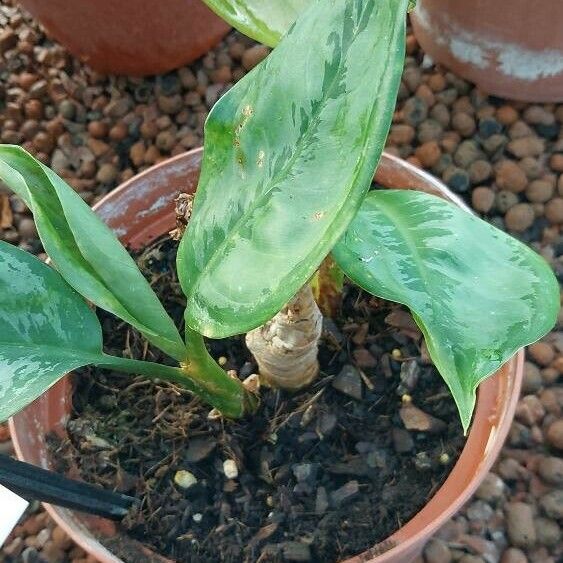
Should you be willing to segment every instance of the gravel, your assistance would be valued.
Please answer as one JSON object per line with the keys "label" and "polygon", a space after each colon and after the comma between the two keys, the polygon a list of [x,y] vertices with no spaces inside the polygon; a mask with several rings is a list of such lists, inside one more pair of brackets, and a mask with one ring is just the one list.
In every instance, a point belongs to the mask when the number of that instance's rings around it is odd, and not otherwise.
{"label": "gravel", "polygon": [[[115,186],[157,162],[200,145],[205,116],[218,97],[265,57],[270,50],[233,32],[219,46],[192,65],[163,76],[141,79],[100,76],[69,56],[64,49],[53,42],[10,0],[0,5],[0,142],[21,144],[64,177],[86,202],[93,204]],[[440,177],[485,219],[506,229],[544,255],[560,278],[563,273],[561,226],[563,222],[563,105],[514,103],[488,97],[468,83],[425,59],[412,35],[408,36],[405,72],[387,149]],[[512,429],[498,461],[465,509],[447,523],[428,544],[418,562],[437,563],[554,563],[563,557],[561,530],[563,499],[563,385],[563,334],[560,323],[549,336],[528,348],[523,389]],[[0,552],[0,562],[92,562],[35,504]],[[28,208],[0,185],[0,238],[40,255],[42,251]],[[409,451],[413,441],[408,434],[392,436],[398,450]],[[312,555],[288,545],[285,552],[293,560],[308,560]],[[0,426],[0,453],[10,453],[12,449],[4,426]],[[342,488],[340,503],[357,493],[353,480]]]}

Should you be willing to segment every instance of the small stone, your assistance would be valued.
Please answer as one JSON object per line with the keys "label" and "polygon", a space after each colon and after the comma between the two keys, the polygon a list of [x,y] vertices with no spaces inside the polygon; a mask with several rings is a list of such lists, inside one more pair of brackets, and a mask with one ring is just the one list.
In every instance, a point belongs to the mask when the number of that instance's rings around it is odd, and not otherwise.
{"label": "small stone", "polygon": [[499,162],[495,167],[495,181],[498,187],[515,193],[519,193],[525,190],[528,184],[528,180],[526,175],[522,169],[513,161],[506,159]]}
{"label": "small stone", "polygon": [[419,97],[410,97],[405,103],[402,110],[403,119],[408,125],[415,126],[419,125],[427,118],[428,110],[427,104]]}
{"label": "small stone", "polygon": [[503,554],[500,563],[528,563],[528,559],[523,551],[519,549],[514,547],[509,547]]}
{"label": "small stone", "polygon": [[20,220],[18,224],[18,231],[23,240],[27,240],[34,239],[37,235],[37,229],[34,220],[26,217]]}
{"label": "small stone", "polygon": [[193,438],[188,441],[188,446],[184,456],[184,459],[189,463],[197,463],[202,461],[207,458],[216,447],[216,441],[209,438]]}
{"label": "small stone", "polygon": [[70,549],[73,544],[72,540],[66,533],[63,529],[56,525],[51,534],[51,538],[54,544],[61,550],[66,551]]}
{"label": "small stone", "polygon": [[529,105],[523,113],[523,117],[525,121],[533,125],[543,124],[544,125],[551,125],[555,120],[554,114],[548,111],[539,105]]}
{"label": "small stone", "polygon": [[486,117],[479,120],[479,124],[478,128],[480,137],[485,139],[495,134],[498,134],[502,132],[502,124],[493,117]]}
{"label": "small stone", "polygon": [[533,136],[527,136],[525,137],[518,138],[509,142],[506,148],[508,152],[517,158],[521,159],[522,158],[531,156],[535,157],[541,155],[545,149],[545,141],[539,137]]}
{"label": "small stone", "polygon": [[407,430],[424,431],[422,432],[439,433],[446,429],[447,426],[445,422],[426,413],[417,407],[411,404],[408,404],[401,407],[399,414]]}
{"label": "small stone", "polygon": [[548,202],[547,201],[545,208],[545,216],[551,223],[555,224],[559,224],[563,223],[563,198],[557,197]]}
{"label": "small stone", "polygon": [[393,428],[392,431],[393,444],[394,448],[397,453],[406,453],[411,451],[414,447],[414,443],[411,434],[407,431],[401,428]]}
{"label": "small stone", "polygon": [[518,120],[511,126],[508,132],[510,139],[518,139],[533,136],[534,132],[532,128],[523,121],[522,120]]}
{"label": "small stone", "polygon": [[528,353],[533,360],[538,364],[542,366],[546,366],[550,364],[555,357],[555,353],[552,346],[546,342],[539,341],[533,344],[528,347]]}
{"label": "small stone", "polygon": [[393,124],[388,139],[389,144],[394,146],[401,145],[406,145],[410,144],[413,140],[415,136],[415,130],[412,126],[404,124]]}
{"label": "small stone", "polygon": [[115,165],[108,163],[104,163],[99,169],[96,175],[96,180],[101,183],[110,184],[115,181],[118,175],[118,171]]}
{"label": "small stone", "polygon": [[554,520],[541,517],[535,519],[537,540],[542,545],[550,547],[558,544],[561,538],[561,529],[558,523]]}
{"label": "small stone", "polygon": [[20,537],[16,537],[9,543],[4,545],[2,549],[2,553],[10,558],[17,558],[22,552],[25,547],[24,540]]}
{"label": "small stone", "polygon": [[190,471],[184,470],[180,470],[175,473],[174,477],[174,481],[177,485],[183,489],[187,489],[194,485],[198,482],[197,478]]}
{"label": "small stone", "polygon": [[311,561],[311,551],[309,545],[300,542],[292,541],[288,541],[281,544],[283,555],[285,561],[306,562]]}
{"label": "small stone", "polygon": [[487,187],[483,186],[479,186],[473,190],[472,195],[472,205],[475,210],[484,213],[488,213],[492,208],[495,201],[495,195],[494,191]]}
{"label": "small stone", "polygon": [[543,166],[539,160],[535,158],[531,157],[525,157],[519,161],[519,166],[525,173],[529,180],[534,180],[540,178],[544,174],[544,170]]}
{"label": "small stone", "polygon": [[489,162],[485,160],[480,159],[473,162],[469,165],[468,171],[471,183],[474,185],[484,182],[490,178],[493,172],[493,167]]}
{"label": "small stone", "polygon": [[377,366],[377,361],[371,353],[367,349],[363,348],[356,348],[352,354],[354,359],[357,366],[364,369],[369,368],[373,368]]}
{"label": "small stone", "polygon": [[170,152],[174,146],[176,142],[176,137],[171,131],[167,130],[163,130],[158,133],[155,139],[155,144],[160,151],[166,152]]}
{"label": "small stone", "polygon": [[36,549],[32,547],[28,547],[21,553],[21,559],[22,563],[43,563],[43,560]]}
{"label": "small stone", "polygon": [[9,50],[14,48],[18,42],[18,36],[10,27],[6,27],[5,29],[0,32],[0,54],[2,54]]}
{"label": "small stone", "polygon": [[319,487],[317,490],[315,504],[315,513],[319,516],[324,514],[329,507],[328,496],[324,487]]}
{"label": "small stone", "polygon": [[508,210],[505,217],[505,222],[507,229],[516,232],[523,232],[529,228],[533,223],[535,218],[535,214],[532,206],[526,203],[518,203]]}
{"label": "small stone", "polygon": [[164,113],[168,115],[172,115],[178,113],[182,109],[183,105],[183,97],[179,94],[169,96],[161,95],[157,96],[157,104],[160,110]]}
{"label": "small stone", "polygon": [[267,57],[270,51],[268,48],[263,45],[256,45],[247,49],[242,56],[242,66],[247,70],[251,70],[261,62]]}
{"label": "small stone", "polygon": [[333,504],[337,507],[341,506],[356,496],[359,492],[359,485],[356,479],[348,482],[344,485],[330,494],[331,500]]}
{"label": "small stone", "polygon": [[443,127],[437,120],[433,119],[426,119],[417,127],[417,136],[419,143],[424,144],[433,141],[439,141],[442,137],[444,133]]}
{"label": "small stone", "polygon": [[449,166],[444,172],[442,176],[447,185],[454,191],[458,193],[464,193],[469,189],[470,185],[470,180],[468,172],[460,168],[453,166]]}
{"label": "small stone", "polygon": [[553,195],[554,187],[552,183],[542,179],[538,179],[531,182],[526,189],[525,194],[528,200],[535,203],[544,203],[548,201]]}
{"label": "small stone", "polygon": [[332,382],[332,386],[337,390],[357,400],[362,400],[363,396],[363,385],[360,373],[358,371],[353,365],[344,365],[342,369]]}
{"label": "small stone", "polygon": [[127,97],[120,97],[109,102],[104,109],[104,114],[109,117],[117,118],[125,116],[130,110],[132,102],[131,98]]}
{"label": "small stone", "polygon": [[443,541],[434,537],[426,545],[424,549],[424,559],[425,563],[451,563],[452,559],[452,554],[447,544]]}
{"label": "small stone", "polygon": [[231,459],[228,459],[223,462],[223,471],[227,479],[236,479],[239,473],[238,470],[237,465],[235,461]]}
{"label": "small stone", "polygon": [[545,415],[545,409],[537,396],[533,395],[526,395],[518,403],[515,415],[517,420],[529,426],[540,424]]}
{"label": "small stone", "polygon": [[490,502],[495,502],[501,499],[504,495],[506,487],[502,479],[497,475],[495,473],[489,472],[475,493],[477,498]]}
{"label": "small stone", "polygon": [[511,502],[506,505],[505,510],[506,522],[508,535],[513,545],[520,547],[532,547],[536,542],[536,533],[534,523],[534,517],[532,509],[530,505],[522,502]]}
{"label": "small stone", "polygon": [[551,156],[549,163],[550,167],[554,172],[558,172],[559,173],[563,172],[563,154],[559,153],[556,153]]}
{"label": "small stone", "polygon": [[298,464],[294,464],[292,467],[292,471],[298,482],[304,482],[314,480],[316,474],[317,468],[315,464],[309,463],[302,463]]}
{"label": "small stone", "polygon": [[563,485],[563,459],[556,457],[545,457],[540,460],[538,467],[538,471],[542,479],[547,483],[558,486]]}
{"label": "small stone", "polygon": [[418,364],[415,360],[407,360],[401,364],[400,377],[401,382],[408,391],[412,391],[416,387],[420,373],[420,368]]}
{"label": "small stone", "polygon": [[332,413],[322,413],[319,417],[318,421],[317,430],[318,434],[322,437],[329,435],[333,431],[336,426],[337,420],[337,416]]}
{"label": "small stone", "polygon": [[488,503],[481,500],[477,500],[470,504],[467,508],[465,512],[467,517],[470,521],[487,521],[492,518],[494,512],[492,507]]}
{"label": "small stone", "polygon": [[541,508],[546,515],[551,518],[555,519],[559,519],[563,518],[563,490],[559,489],[550,492],[541,497],[539,503]]}
{"label": "small stone", "polygon": [[505,126],[509,126],[516,122],[519,116],[517,111],[511,106],[507,105],[503,105],[497,109],[496,114],[496,118],[501,124]]}
{"label": "small stone", "polygon": [[479,159],[483,154],[474,140],[466,140],[461,142],[458,147],[454,154],[454,163],[462,168],[468,168],[470,164]]}
{"label": "small stone", "polygon": [[439,146],[436,141],[429,141],[424,143],[415,150],[415,155],[421,163],[425,168],[432,168],[438,161],[441,155],[441,151]]}
{"label": "small stone", "polygon": [[492,156],[492,158],[496,158],[496,156],[501,154],[507,142],[506,136],[501,134],[496,134],[486,139],[482,142],[482,146],[487,154]]}
{"label": "small stone", "polygon": [[476,129],[476,126],[474,118],[466,113],[456,112],[453,116],[451,122],[453,127],[458,133],[464,137],[469,137],[473,135]]}

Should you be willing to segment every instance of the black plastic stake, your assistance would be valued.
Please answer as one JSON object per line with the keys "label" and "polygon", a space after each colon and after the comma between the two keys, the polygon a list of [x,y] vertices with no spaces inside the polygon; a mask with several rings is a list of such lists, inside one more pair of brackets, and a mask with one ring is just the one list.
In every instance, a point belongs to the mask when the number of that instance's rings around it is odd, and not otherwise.
{"label": "black plastic stake", "polygon": [[21,462],[4,455],[0,455],[0,483],[13,492],[28,500],[36,500],[116,520],[122,519],[136,502],[135,498],[119,493],[108,491],[96,486],[66,478],[58,474],[27,463]]}

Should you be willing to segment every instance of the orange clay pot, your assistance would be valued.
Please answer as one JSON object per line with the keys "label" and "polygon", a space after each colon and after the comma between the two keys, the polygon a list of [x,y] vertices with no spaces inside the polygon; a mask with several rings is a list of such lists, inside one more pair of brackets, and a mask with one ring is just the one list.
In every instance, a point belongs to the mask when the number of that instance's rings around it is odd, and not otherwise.
{"label": "orange clay pot", "polygon": [[75,56],[100,73],[121,74],[139,76],[162,73],[191,62],[205,53],[222,39],[230,27],[216,15],[200,0],[19,0],[20,4],[36,18],[50,36],[62,44]]}
{"label": "orange clay pot", "polygon": [[[391,536],[364,553],[348,560],[344,563],[407,563],[419,555],[427,540],[465,504],[486,475],[500,451],[511,424],[519,393],[523,372],[524,352],[520,351],[495,374],[480,385],[474,419],[462,454],[446,481],[422,510]],[[196,189],[203,150],[197,149],[161,163],[136,176],[108,195],[95,206],[95,210],[131,249],[140,249],[175,226],[173,200],[179,192],[192,192]],[[65,425],[70,416],[72,385],[68,375],[24,410],[11,419],[10,428],[16,452],[20,459],[47,468],[51,466],[45,435],[52,431],[65,435]],[[64,509],[47,505],[47,510],[53,518],[80,546],[103,563],[123,563],[97,541],[96,534],[116,535],[115,525],[106,520],[89,517]],[[375,177],[376,181],[384,187],[415,189],[438,195],[466,209],[468,208],[440,182],[430,175],[391,155],[384,154]]]}
{"label": "orange clay pot", "polygon": [[543,102],[563,101],[563,0],[418,0],[417,6],[410,16],[416,38],[426,53],[435,61],[443,64],[459,75],[475,83],[487,93],[515,100]]}

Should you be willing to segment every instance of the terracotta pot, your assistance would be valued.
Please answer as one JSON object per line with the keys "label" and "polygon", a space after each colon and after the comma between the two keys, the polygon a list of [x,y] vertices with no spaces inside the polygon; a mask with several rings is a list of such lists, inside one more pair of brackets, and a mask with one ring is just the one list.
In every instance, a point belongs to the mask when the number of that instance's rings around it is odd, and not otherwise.
{"label": "terracotta pot", "polygon": [[146,0],[19,0],[20,4],[40,22],[48,34],[61,43],[75,56],[100,73],[121,74],[140,76],[166,72],[195,60],[220,41],[230,28],[200,0],[162,0],[158,2]]}
{"label": "terracotta pot", "polygon": [[[419,554],[427,540],[467,501],[486,475],[498,454],[510,427],[518,397],[523,373],[523,351],[519,351],[500,371],[480,385],[474,421],[461,456],[446,481],[430,501],[420,512],[389,538],[360,556],[350,559],[345,563],[356,563],[369,561],[381,563],[407,563]],[[163,162],[134,177],[100,201],[95,208],[98,213],[132,249],[139,249],[174,227],[173,199],[179,191],[194,191],[197,183],[202,152],[198,149]],[[71,381],[67,376],[31,405],[10,420],[10,429],[17,454],[20,459],[45,467],[51,466],[44,435],[52,430],[64,435],[71,408]],[[391,155],[384,155],[376,174],[376,181],[385,187],[418,189],[444,197],[467,209],[465,205],[434,177]],[[116,563],[120,561],[95,539],[95,533],[115,534],[113,524],[56,507],[46,506],[49,513],[79,545],[104,563]]]}
{"label": "terracotta pot", "polygon": [[415,35],[423,49],[436,61],[445,65],[461,76],[475,83],[486,92],[498,96],[516,100],[543,102],[563,101],[563,2],[559,0],[418,0],[417,6],[410,16]]}

